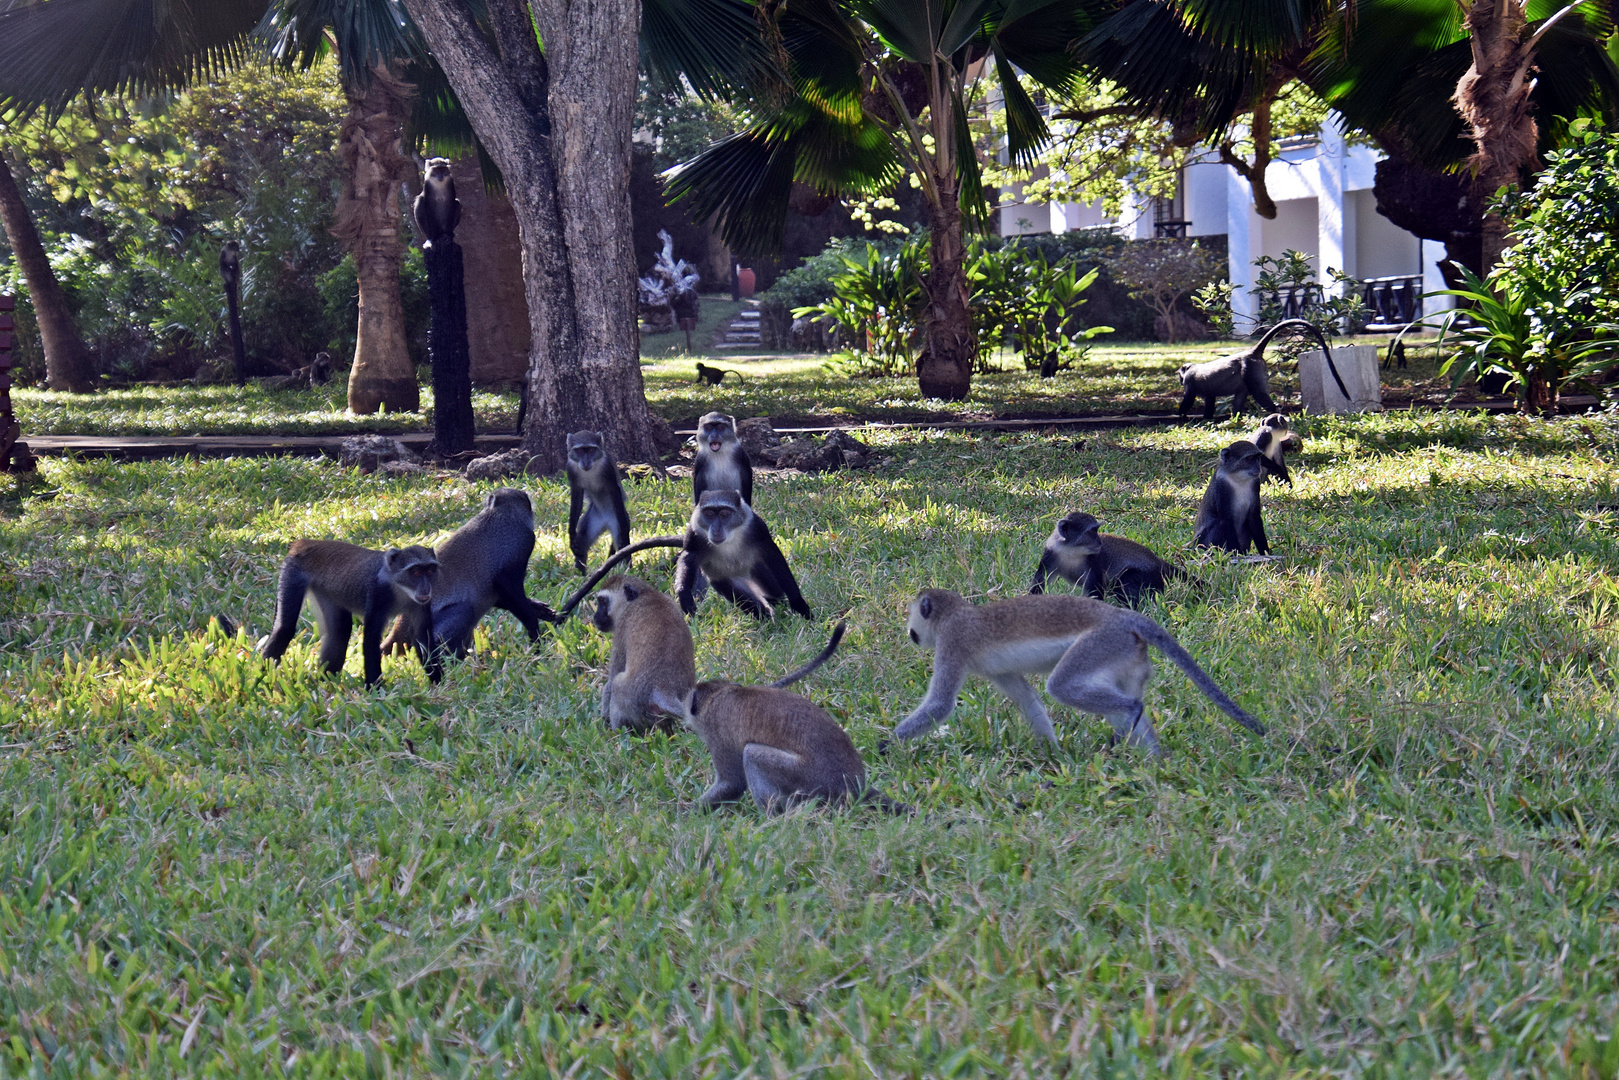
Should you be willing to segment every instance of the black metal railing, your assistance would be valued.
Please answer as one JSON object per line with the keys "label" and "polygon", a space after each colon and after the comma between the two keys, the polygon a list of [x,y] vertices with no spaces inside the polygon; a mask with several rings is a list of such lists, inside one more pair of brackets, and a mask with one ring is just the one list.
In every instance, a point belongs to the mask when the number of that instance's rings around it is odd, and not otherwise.
{"label": "black metal railing", "polygon": [[1397,275],[1364,280],[1363,299],[1370,313],[1364,329],[1369,332],[1396,332],[1421,317],[1422,275]]}
{"label": "black metal railing", "polygon": [[1186,239],[1190,221],[1183,219],[1163,219],[1154,221],[1154,238]]}
{"label": "black metal railing", "polygon": [[1315,282],[1287,287],[1259,295],[1261,310],[1273,303],[1280,304],[1281,319],[1303,318],[1307,312],[1312,311],[1322,303],[1323,293],[1320,285]]}

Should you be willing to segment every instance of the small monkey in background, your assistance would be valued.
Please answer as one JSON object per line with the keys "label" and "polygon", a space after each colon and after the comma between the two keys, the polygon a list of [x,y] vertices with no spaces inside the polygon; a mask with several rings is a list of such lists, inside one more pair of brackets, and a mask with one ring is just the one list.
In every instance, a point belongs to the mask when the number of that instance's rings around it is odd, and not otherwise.
{"label": "small monkey in background", "polygon": [[1288,418],[1280,413],[1273,413],[1265,418],[1251,440],[1254,444],[1274,465],[1277,478],[1292,486],[1292,481],[1284,457],[1285,452],[1299,452],[1302,448],[1302,440],[1290,427]]}
{"label": "small monkey in background", "polygon": [[721,385],[726,374],[736,375],[738,379],[742,377],[740,373],[732,369],[721,369],[707,365],[700,361],[696,365],[696,378],[692,381],[714,386]]}
{"label": "small monkey in background", "polygon": [[1018,707],[1035,733],[1055,746],[1058,740],[1047,711],[1024,675],[1047,675],[1046,689],[1057,701],[1107,718],[1115,739],[1162,757],[1163,751],[1144,708],[1143,691],[1153,669],[1147,647],[1153,645],[1183,671],[1212,702],[1251,731],[1262,736],[1266,728],[1234,703],[1165,629],[1147,616],[1083,596],[1029,595],[976,606],[950,590],[926,589],[911,604],[907,629],[911,642],[935,652],[933,672],[924,701],[894,729],[897,739],[908,740],[924,734],[952,712],[968,675],[986,677]]}
{"label": "small monkey in background", "polygon": [[685,699],[696,684],[693,640],[681,610],[674,599],[639,578],[620,574],[607,579],[597,596],[593,624],[613,638],[607,678],[602,691],[602,716],[611,728],[644,732],[656,726],[668,730],[685,712]]}
{"label": "small monkey in background", "polygon": [[584,573],[590,548],[605,531],[610,537],[610,554],[628,546],[631,525],[616,464],[605,450],[601,433],[580,430],[567,436],[567,473],[570,491],[570,502],[568,526],[570,545],[578,572]]}
{"label": "small monkey in background", "polygon": [[1269,547],[1261,516],[1260,486],[1266,474],[1281,476],[1285,474],[1252,442],[1237,440],[1221,451],[1219,463],[1204,494],[1195,523],[1195,544],[1200,547],[1212,547],[1245,555],[1252,546],[1260,554],[1269,554]]}
{"label": "small monkey in background", "polygon": [[1030,594],[1042,594],[1049,575],[1055,574],[1074,584],[1083,583],[1085,594],[1101,601],[1111,589],[1121,592],[1129,606],[1135,606],[1144,592],[1162,591],[1168,579],[1186,576],[1179,568],[1162,559],[1145,546],[1123,537],[1100,533],[1098,520],[1088,513],[1073,512],[1060,519],[1046,543],[1031,582]]}
{"label": "small monkey in background", "polygon": [[413,628],[407,639],[415,649],[432,682],[442,677],[435,651],[432,620],[427,608],[432,600],[440,566],[432,551],[421,546],[376,551],[337,540],[295,540],[279,574],[275,622],[270,634],[260,641],[259,649],[266,658],[279,662],[296,632],[298,619],[306,594],[312,594],[321,637],[320,660],[329,674],[342,672],[355,614],[362,618],[362,652],[365,682],[370,687],[381,679],[382,636],[390,619],[403,612]]}
{"label": "small monkey in background", "polygon": [[413,202],[413,216],[424,238],[424,246],[431,246],[443,240],[453,241],[453,234],[461,216],[461,205],[456,197],[455,182],[451,173],[451,163],[447,158],[435,157],[426,162],[422,191]]}

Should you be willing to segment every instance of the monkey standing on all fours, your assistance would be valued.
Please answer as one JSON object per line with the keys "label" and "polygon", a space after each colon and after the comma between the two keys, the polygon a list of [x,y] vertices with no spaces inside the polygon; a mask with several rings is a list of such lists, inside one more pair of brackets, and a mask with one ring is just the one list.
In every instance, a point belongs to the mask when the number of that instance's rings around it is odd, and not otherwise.
{"label": "monkey standing on all fours", "polygon": [[1047,541],[1033,577],[1030,594],[1042,594],[1049,575],[1055,574],[1076,585],[1082,581],[1085,594],[1102,601],[1110,589],[1121,592],[1129,606],[1135,606],[1144,592],[1162,591],[1168,578],[1185,577],[1182,570],[1161,558],[1145,546],[1123,537],[1100,533],[1098,520],[1088,513],[1074,512],[1060,519]]}
{"label": "monkey standing on all fours", "polygon": [[669,730],[674,719],[684,715],[686,697],[696,683],[693,639],[677,602],[640,578],[619,574],[607,580],[597,595],[593,624],[613,638],[607,678],[602,690],[602,716],[611,728],[643,732],[655,726]]}
{"label": "monkey standing on all fours", "polygon": [[463,659],[470,650],[476,626],[492,607],[509,611],[520,620],[531,643],[539,638],[540,623],[556,621],[551,607],[526,597],[525,580],[535,540],[531,499],[525,492],[510,487],[490,491],[481,510],[436,547],[440,575],[428,611],[406,611],[384,645],[389,648],[422,634],[421,624],[429,621],[439,649],[451,650],[457,659]]}
{"label": "monkey standing on all fours", "polygon": [[812,800],[869,802],[892,814],[906,814],[911,809],[868,786],[864,763],[845,730],[827,713],[808,699],[782,689],[814,671],[833,654],[846,628],[840,621],[823,652],[804,667],[767,687],[742,685],[725,681],[706,681],[695,685],[685,701],[685,723],[701,737],[715,767],[716,780],[699,798],[707,809],[739,799],[744,792],[751,794],[757,806],[776,814],[797,803]]}
{"label": "monkey standing on all fours", "polygon": [[413,203],[413,216],[424,238],[424,246],[430,246],[444,239],[453,240],[453,234],[461,216],[461,205],[456,197],[455,182],[451,174],[451,161],[440,156],[426,161],[422,190]]}
{"label": "monkey standing on all fours", "polygon": [[1144,615],[1086,597],[1030,595],[977,606],[948,590],[926,589],[911,604],[907,628],[910,641],[935,651],[933,672],[924,701],[895,728],[895,736],[904,741],[924,734],[951,713],[968,674],[986,677],[1019,708],[1034,732],[1054,745],[1058,742],[1048,712],[1024,675],[1047,674],[1046,689],[1057,701],[1106,718],[1114,730],[1114,741],[1147,748],[1155,757],[1163,754],[1151,721],[1144,712],[1143,691],[1153,667],[1146,647],[1151,644],[1177,665],[1212,702],[1250,730],[1263,736],[1266,728],[1232,701],[1163,627]]}
{"label": "monkey standing on all fours", "polygon": [[712,490],[734,490],[740,492],[743,501],[751,505],[753,501],[753,475],[750,458],[738,438],[735,418],[716,411],[704,415],[699,422],[692,478],[694,503],[700,500],[704,492]]}
{"label": "monkey standing on all fours", "polygon": [[[279,662],[295,634],[305,595],[312,592],[321,639],[320,660],[330,674],[342,672],[355,614],[362,618],[362,652],[365,682],[369,687],[380,680],[383,632],[395,613],[423,615],[433,598],[440,567],[431,550],[418,546],[377,551],[340,541],[300,540],[293,543],[279,576],[275,622],[270,634],[258,642],[262,656]],[[413,645],[432,682],[440,678],[431,618],[419,617],[412,622],[412,632],[406,639]]]}
{"label": "monkey standing on all fours", "polygon": [[567,436],[567,471],[570,493],[568,528],[570,545],[578,572],[584,573],[590,548],[604,532],[610,535],[611,554],[628,545],[631,525],[616,464],[604,448],[602,436],[599,432],[579,431]]}
{"label": "monkey standing on all fours", "polygon": [[677,563],[675,585],[681,608],[688,616],[696,613],[694,593],[700,575],[709,578],[716,592],[759,619],[773,617],[773,605],[786,597],[792,609],[806,619],[814,618],[784,557],[765,524],[735,490],[712,490],[704,492],[694,509]]}
{"label": "monkey standing on all fours", "polygon": [[1351,398],[1338,374],[1325,338],[1317,327],[1302,319],[1286,319],[1275,324],[1253,345],[1239,352],[1214,360],[1181,367],[1177,373],[1185,391],[1178,411],[1183,419],[1198,396],[1205,399],[1204,420],[1213,419],[1217,397],[1232,394],[1232,416],[1243,410],[1250,395],[1268,412],[1277,412],[1277,407],[1268,392],[1268,375],[1264,360],[1264,350],[1274,336],[1284,330],[1301,330],[1315,337],[1322,349],[1328,366],[1345,400]]}
{"label": "monkey standing on all fours", "polygon": [[1276,466],[1277,478],[1292,486],[1292,481],[1284,457],[1284,452],[1299,452],[1302,448],[1302,438],[1292,431],[1287,417],[1280,413],[1274,413],[1264,418],[1251,441]]}
{"label": "monkey standing on all fours", "polygon": [[1251,442],[1237,440],[1221,451],[1219,464],[1204,494],[1195,523],[1195,544],[1200,547],[1213,547],[1245,555],[1252,545],[1261,554],[1269,554],[1269,548],[1261,517],[1260,485],[1266,473],[1282,476],[1281,470]]}
{"label": "monkey standing on all fours", "polygon": [[726,374],[736,375],[739,380],[742,376],[740,372],[730,369],[721,369],[707,365],[699,361],[696,365],[696,378],[692,381],[714,386],[721,385]]}

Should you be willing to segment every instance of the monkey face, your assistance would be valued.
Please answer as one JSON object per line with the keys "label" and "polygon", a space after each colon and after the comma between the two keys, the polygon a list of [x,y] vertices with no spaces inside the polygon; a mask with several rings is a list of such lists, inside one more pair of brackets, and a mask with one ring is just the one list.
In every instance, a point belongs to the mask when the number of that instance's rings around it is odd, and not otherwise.
{"label": "monkey face", "polygon": [[614,629],[612,613],[613,605],[613,599],[610,593],[603,591],[596,596],[596,609],[593,615],[593,623],[597,629],[610,634]]}
{"label": "monkey face", "polygon": [[924,648],[934,648],[936,637],[936,629],[930,620],[933,614],[932,598],[924,594],[920,596],[911,604],[907,623],[908,638],[915,644]]}
{"label": "monkey face", "polygon": [[712,492],[705,492],[702,501],[694,512],[693,525],[698,531],[705,532],[713,545],[721,545],[740,522],[740,493],[733,491]]}
{"label": "monkey face", "polygon": [[425,605],[430,604],[440,565],[431,552],[418,546],[406,549],[389,548],[384,554],[384,563],[386,571],[393,582],[408,593],[416,604]]}
{"label": "monkey face", "polygon": [[1062,519],[1057,526],[1058,538],[1063,545],[1093,554],[1102,551],[1102,544],[1099,537],[1099,522],[1091,515],[1084,513],[1073,513]]}
{"label": "monkey face", "polygon": [[596,432],[581,431],[567,435],[568,460],[581,470],[587,472],[591,471],[605,456],[600,435]]}
{"label": "monkey face", "polygon": [[701,419],[699,429],[699,442],[706,442],[710,451],[716,453],[720,452],[725,443],[736,439],[734,419],[728,415],[715,412],[706,415]]}

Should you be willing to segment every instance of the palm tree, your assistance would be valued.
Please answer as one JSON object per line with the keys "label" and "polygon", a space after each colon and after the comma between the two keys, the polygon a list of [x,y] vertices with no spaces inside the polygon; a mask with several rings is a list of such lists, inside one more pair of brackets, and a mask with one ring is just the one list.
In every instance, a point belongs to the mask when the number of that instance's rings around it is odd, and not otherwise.
{"label": "palm tree", "polygon": [[[79,93],[149,93],[182,88],[196,77],[242,59],[244,41],[264,9],[250,4],[148,5],[86,0],[54,0],[48,3],[0,0],[0,115],[24,116],[40,108],[58,116]],[[82,393],[95,389],[94,371],[61,286],[49,265],[40,238],[4,157],[0,154],[0,220],[23,275],[40,329],[47,363],[47,381],[52,388]],[[104,34],[85,33],[89,26],[101,28]]]}
{"label": "palm tree", "polygon": [[964,262],[964,230],[983,226],[987,218],[977,157],[967,122],[967,87],[992,57],[1008,116],[1008,152],[1015,161],[1028,161],[1049,136],[1045,120],[1016,75],[1019,69],[1045,88],[1065,90],[1079,70],[1067,48],[1086,28],[1082,7],[1070,0],[787,0],[769,11],[771,36],[789,81],[776,92],[759,95],[754,125],[679,167],[672,175],[670,196],[687,200],[696,216],[714,216],[726,240],[740,250],[759,250],[779,245],[793,184],[807,185],[825,196],[885,191],[908,172],[918,181],[929,209],[930,249],[923,351],[916,364],[923,395],[958,400],[968,395],[975,348]]}

